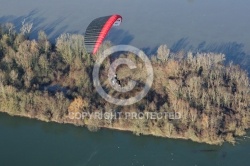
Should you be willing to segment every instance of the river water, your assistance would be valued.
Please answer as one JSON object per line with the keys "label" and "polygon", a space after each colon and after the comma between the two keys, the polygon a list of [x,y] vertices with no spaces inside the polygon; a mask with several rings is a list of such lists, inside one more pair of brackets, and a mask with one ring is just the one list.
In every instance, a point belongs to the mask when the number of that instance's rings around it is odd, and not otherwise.
{"label": "river water", "polygon": [[225,51],[225,47],[234,46],[241,44],[241,50],[250,54],[250,24],[249,20],[250,8],[250,1],[248,0],[190,0],[183,0],[179,1],[173,0],[125,0],[121,1],[113,0],[74,0],[70,1],[64,0],[26,0],[21,3],[17,0],[0,0],[0,22],[14,22],[17,28],[20,28],[22,20],[26,17],[26,22],[33,22],[33,36],[34,38],[39,30],[45,30],[51,39],[56,38],[59,34],[67,32],[84,34],[87,26],[92,20],[98,17],[116,13],[123,16],[123,22],[120,27],[111,31],[108,37],[114,44],[129,44],[147,50],[153,50],[161,44],[166,44],[174,50],[183,49],[200,49],[206,45],[206,49],[211,50],[215,45],[220,46],[219,51]]}
{"label": "river water", "polygon": [[237,166],[249,166],[250,158],[250,140],[246,139],[239,140],[237,145],[234,146],[226,143],[221,146],[214,146],[196,143],[186,140],[180,140],[161,138],[150,136],[136,136],[129,132],[121,132],[104,129],[97,132],[89,132],[86,128],[63,124],[49,123],[42,122],[35,120],[18,117],[14,117],[1,113],[0,116],[0,166],[19,165],[35,165],[40,166],[49,165],[53,166],[57,165],[66,166],[92,166],[99,165],[103,166],[120,165],[126,166],[130,165],[141,166],[165,165],[178,166],[209,166],[214,165]]}
{"label": "river water", "polygon": [[[23,1],[13,0],[0,0],[0,23],[7,22],[13,22],[18,30],[24,18],[27,22],[33,22],[32,38],[36,38],[38,30],[45,30],[52,41],[61,33],[84,33],[87,26],[94,18],[117,13],[123,15],[123,22],[120,27],[111,31],[108,37],[114,44],[129,44],[140,48],[149,53],[153,53],[159,45],[165,43],[175,52],[181,49],[192,50],[203,50],[220,51],[229,55],[232,60],[239,55],[250,55],[250,24],[249,20],[250,10],[250,0],[184,0],[180,1],[174,0],[126,0],[122,1],[112,0],[28,0]],[[227,144],[220,146],[213,146],[191,142],[192,141],[159,138],[150,136],[136,136],[128,132],[111,131],[106,129],[93,133],[82,127],[43,122],[17,117],[12,117],[5,114],[0,114],[0,165],[78,165],[92,166],[97,165],[107,166],[114,165],[143,165],[147,166],[158,165],[187,166],[204,165],[248,166],[250,162],[250,140],[243,139],[235,146]]]}

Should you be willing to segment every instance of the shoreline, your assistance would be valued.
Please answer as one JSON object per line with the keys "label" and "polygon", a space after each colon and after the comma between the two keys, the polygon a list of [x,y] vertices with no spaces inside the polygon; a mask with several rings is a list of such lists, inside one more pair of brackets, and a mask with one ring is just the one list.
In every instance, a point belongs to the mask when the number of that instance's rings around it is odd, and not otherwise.
{"label": "shoreline", "polygon": [[175,135],[170,136],[164,135],[156,134],[156,132],[152,132],[140,133],[139,135],[134,133],[134,131],[130,128],[126,128],[115,126],[117,127],[111,126],[97,126],[98,129],[95,131],[90,131],[92,130],[88,129],[88,124],[80,124],[74,123],[66,118],[61,121],[55,120],[56,119],[49,120],[39,117],[33,117],[28,114],[27,115],[21,114],[12,114],[6,111],[0,111],[2,113],[4,113],[10,116],[26,118],[36,120],[43,122],[50,123],[50,122],[60,124],[72,125],[78,127],[83,127],[87,128],[90,132],[98,132],[99,130],[99,129],[103,129],[114,130],[120,132],[130,132],[135,135],[140,136],[142,135],[147,136],[159,137],[169,139],[177,139],[186,140],[190,140],[197,143],[203,143],[211,145],[217,145],[221,146],[224,142],[223,141],[219,141],[215,142],[210,141],[205,142],[201,140],[196,140],[189,138],[181,136]]}

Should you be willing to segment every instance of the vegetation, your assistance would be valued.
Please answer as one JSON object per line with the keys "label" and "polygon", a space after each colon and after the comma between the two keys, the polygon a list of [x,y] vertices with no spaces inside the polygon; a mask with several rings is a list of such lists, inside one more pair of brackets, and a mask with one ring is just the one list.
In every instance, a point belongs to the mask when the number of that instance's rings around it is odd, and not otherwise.
{"label": "vegetation", "polygon": [[[189,139],[194,141],[212,144],[220,144],[226,141],[234,143],[236,136],[242,136],[250,126],[250,91],[247,73],[231,63],[225,66],[224,62],[225,58],[224,54],[180,52],[176,54],[170,52],[166,45],[160,46],[156,55],[150,56],[154,71],[154,82],[152,88],[144,99],[133,105],[121,107],[109,103],[100,97],[93,86],[92,71],[96,57],[86,53],[84,46],[84,36],[76,34],[62,34],[57,40],[55,45],[51,44],[43,31],[38,32],[38,40],[28,40],[32,24],[23,23],[20,33],[15,32],[14,26],[9,23],[0,27],[0,111],[15,115],[30,117],[46,121],[53,121],[61,123],[71,123],[77,125],[85,125],[91,130],[97,130],[102,127],[133,131],[136,135],[149,134],[165,137]],[[137,80],[139,84],[132,92],[120,94],[111,89],[107,81],[109,65],[114,57],[105,60],[101,68],[100,79],[104,88],[115,97],[126,98],[137,93],[144,86],[143,80],[146,76],[144,71],[145,67],[139,58],[130,53],[124,53],[121,57],[126,57],[137,63],[137,69],[130,70],[125,66],[120,66],[117,73],[122,83],[126,84],[129,79]],[[97,112],[120,113],[118,117],[124,117],[126,112],[141,112],[145,113],[152,112],[177,112],[181,114],[181,119],[149,119],[145,118],[127,119],[123,118],[97,119],[90,118]],[[73,119],[68,116],[72,113],[87,113],[84,118]],[[105,43],[101,49],[109,48],[111,43]]]}

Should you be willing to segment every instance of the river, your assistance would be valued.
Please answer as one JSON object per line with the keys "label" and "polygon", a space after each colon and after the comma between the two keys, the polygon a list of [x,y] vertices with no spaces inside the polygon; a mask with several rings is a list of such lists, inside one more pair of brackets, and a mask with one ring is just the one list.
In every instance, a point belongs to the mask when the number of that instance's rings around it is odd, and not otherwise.
{"label": "river", "polygon": [[191,0],[184,0],[180,1],[172,0],[126,0],[122,1],[110,0],[75,0],[71,1],[63,0],[26,0],[21,3],[17,0],[0,0],[1,4],[0,9],[0,22],[14,22],[18,30],[25,17],[27,22],[33,22],[32,37],[36,37],[39,30],[44,30],[52,40],[62,33],[79,33],[84,34],[87,26],[95,18],[116,13],[123,16],[123,22],[120,27],[111,31],[108,37],[114,44],[129,44],[143,49],[148,52],[152,51],[161,44],[166,44],[174,50],[183,49],[202,49],[199,47],[206,45],[206,49],[210,50],[213,45],[219,45],[219,51],[224,51],[225,47],[234,46],[237,44],[242,44],[242,48],[244,52],[250,53],[250,37],[246,34],[250,34],[250,24],[249,20],[250,2],[249,0]]}
{"label": "river", "polygon": [[205,144],[195,143],[191,141],[153,137],[154,136],[137,136],[129,132],[121,132],[104,129],[97,132],[91,132],[83,127],[77,127],[70,125],[51,123],[47,123],[35,120],[18,117],[12,117],[6,114],[0,113],[0,166],[20,165],[53,166],[57,165],[64,166],[106,166],[117,165],[126,166],[130,165],[139,166],[168,165],[175,166],[205,166],[218,165],[233,166],[237,165],[242,166],[248,166],[250,162],[250,139],[240,139],[235,146],[226,143],[221,146],[214,146]]}

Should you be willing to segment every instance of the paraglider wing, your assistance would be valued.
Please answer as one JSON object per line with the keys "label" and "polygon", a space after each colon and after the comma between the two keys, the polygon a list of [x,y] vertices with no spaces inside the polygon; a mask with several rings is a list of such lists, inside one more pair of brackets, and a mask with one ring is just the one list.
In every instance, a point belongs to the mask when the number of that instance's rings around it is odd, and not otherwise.
{"label": "paraglider wing", "polygon": [[85,46],[88,53],[95,54],[98,50],[103,41],[111,28],[113,27],[111,26],[118,26],[120,25],[122,21],[122,17],[119,15],[110,15],[112,16],[107,16],[98,18],[92,21],[87,28],[85,34]]}

